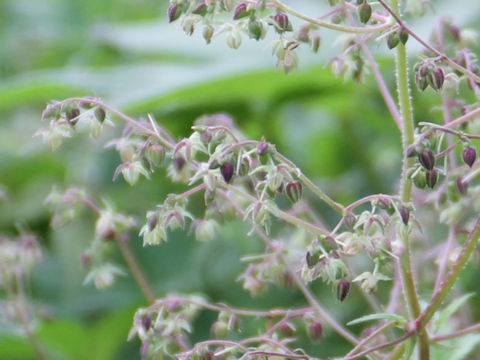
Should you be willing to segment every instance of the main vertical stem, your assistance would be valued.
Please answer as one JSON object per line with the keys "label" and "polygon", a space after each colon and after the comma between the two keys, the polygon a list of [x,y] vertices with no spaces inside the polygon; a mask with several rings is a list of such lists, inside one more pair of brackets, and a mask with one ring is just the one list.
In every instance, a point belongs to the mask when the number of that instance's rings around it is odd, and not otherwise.
{"label": "main vertical stem", "polygon": [[[412,181],[409,177],[408,171],[414,164],[414,159],[408,157],[407,151],[414,141],[414,125],[408,75],[408,59],[405,45],[401,43],[396,47],[396,65],[397,87],[399,98],[400,111],[402,116],[403,124],[402,142],[403,148],[403,160],[400,195],[403,202],[407,203],[411,201]],[[412,272],[410,250],[410,242],[407,231],[402,239],[404,244],[405,249],[400,258],[403,283],[407,302],[411,318],[415,319],[421,314],[421,309],[416,291],[414,278]],[[423,328],[419,334],[419,359],[426,360],[430,359],[429,352],[429,340],[426,332]],[[399,0],[391,0],[391,6],[396,13],[401,16]]]}

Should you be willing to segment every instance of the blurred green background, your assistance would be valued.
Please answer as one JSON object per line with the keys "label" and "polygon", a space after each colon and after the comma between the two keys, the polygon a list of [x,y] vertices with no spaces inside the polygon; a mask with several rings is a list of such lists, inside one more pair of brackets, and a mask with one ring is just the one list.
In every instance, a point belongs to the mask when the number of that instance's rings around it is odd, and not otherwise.
{"label": "blurred green background", "polygon": [[[207,47],[199,35],[186,37],[177,24],[166,23],[167,1],[141,0],[0,0],[0,182],[8,196],[0,204],[0,233],[15,234],[17,227],[29,229],[38,235],[45,250],[43,263],[35,268],[28,291],[29,298],[44,316],[38,327],[38,338],[56,359],[139,359],[138,341],[125,342],[135,308],[147,305],[131,277],[120,278],[113,288],[103,292],[81,285],[85,274],[78,259],[92,238],[94,217],[85,211],[78,221],[53,231],[49,226],[50,214],[42,201],[55,183],[62,188],[83,183],[95,199],[105,198],[142,221],[146,210],[162,202],[168,193],[182,191],[183,187],[172,184],[160,173],[132,188],[121,179],[112,182],[112,175],[119,162],[118,154],[102,145],[122,131],[120,123],[96,141],[81,136],[68,141],[55,153],[32,134],[43,125],[39,117],[46,102],[72,96],[95,95],[132,116],[151,114],[177,137],[187,136],[195,118],[206,113],[224,112],[231,115],[248,136],[257,139],[264,135],[337,200],[346,204],[365,194],[394,191],[399,171],[399,134],[370,78],[362,86],[336,79],[322,63],[339,49],[331,45],[334,33],[322,31],[323,43],[319,56],[302,50],[299,70],[288,76],[275,68],[268,41],[258,43],[244,38],[244,45],[236,51],[227,47],[222,36]],[[163,296],[169,292],[202,292],[211,300],[247,307],[291,306],[305,304],[295,291],[272,288],[267,294],[252,300],[235,279],[244,267],[238,259],[243,255],[261,251],[261,245],[253,238],[239,236],[248,230],[239,222],[223,228],[217,239],[205,244],[196,243],[184,232],[175,232],[166,245],[142,249],[140,240],[132,233],[132,245],[158,295]],[[438,16],[451,15],[461,25],[479,26],[474,20],[480,13],[480,6],[464,1],[434,1]],[[0,360],[33,359],[33,352],[25,339],[0,329]],[[327,330],[324,344],[305,344],[317,356],[334,356],[345,343]],[[341,321],[352,319],[364,304],[361,298],[353,296],[342,306],[331,307]],[[430,92],[415,104],[418,119],[432,122],[439,114],[428,109],[439,98]],[[198,321],[194,339],[205,339],[214,314],[206,312]],[[381,48],[380,66],[391,88],[393,79],[391,55]],[[335,303],[330,289],[317,284],[316,292],[327,305]],[[420,33],[426,35],[433,19],[425,18],[415,24]],[[324,214],[327,222],[336,220],[320,202],[311,204]],[[315,9],[316,1],[295,1],[299,9]],[[123,265],[119,254],[114,254],[118,262]]]}

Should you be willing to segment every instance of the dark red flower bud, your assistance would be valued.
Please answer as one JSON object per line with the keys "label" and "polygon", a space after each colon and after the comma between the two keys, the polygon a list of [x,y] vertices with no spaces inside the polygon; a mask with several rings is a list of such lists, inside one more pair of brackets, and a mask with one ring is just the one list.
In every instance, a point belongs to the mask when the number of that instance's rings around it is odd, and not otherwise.
{"label": "dark red flower bud", "polygon": [[434,86],[431,87],[435,90],[439,90],[442,88],[444,81],[445,78],[443,69],[438,67],[436,67],[432,72],[432,79]]}
{"label": "dark red flower bud", "polygon": [[468,189],[468,182],[464,182],[462,177],[458,177],[456,181],[456,185],[458,190],[460,194],[464,195],[467,193]]}
{"label": "dark red flower bud", "polygon": [[311,339],[313,340],[317,340],[322,336],[323,332],[323,328],[322,324],[318,321],[314,321],[310,324],[309,329],[309,334]]}
{"label": "dark red flower bud", "polygon": [[422,166],[428,170],[432,170],[434,168],[435,162],[435,157],[431,149],[424,149],[418,156],[419,161]]}
{"label": "dark red flower bud", "polygon": [[403,207],[398,211],[400,211],[400,215],[403,223],[406,225],[408,225],[410,217],[410,211],[407,207]]}
{"label": "dark red flower bud", "polygon": [[247,4],[245,3],[241,3],[235,8],[233,16],[233,19],[236,20],[240,19],[249,15],[249,11],[247,11]]}
{"label": "dark red flower bud", "polygon": [[176,156],[173,161],[176,171],[181,171],[185,165],[186,164],[186,160],[181,156]]}
{"label": "dark red flower bud", "polygon": [[181,9],[178,4],[171,4],[167,11],[168,15],[168,18],[170,23],[176,20],[180,17],[181,13]]}
{"label": "dark red flower bud", "polygon": [[359,6],[358,11],[359,18],[361,22],[365,24],[370,20],[372,12],[372,8],[370,4],[367,2],[365,2]]}
{"label": "dark red flower bud", "polygon": [[349,293],[350,289],[350,282],[344,279],[341,279],[338,284],[337,287],[337,297],[339,301],[343,302]]}
{"label": "dark red flower bud", "polygon": [[295,203],[301,199],[303,191],[303,187],[301,182],[297,181],[291,181],[287,183],[286,188],[286,194],[289,199],[292,203]]}
{"label": "dark red flower bud", "polygon": [[466,147],[462,152],[462,157],[464,162],[470,167],[472,167],[475,162],[476,158],[476,148],[472,147]]}
{"label": "dark red flower bud", "polygon": [[233,163],[229,162],[225,162],[221,167],[221,169],[220,170],[224,180],[227,184],[230,183],[234,173],[234,167]]}
{"label": "dark red flower bud", "polygon": [[438,173],[436,169],[434,169],[426,172],[426,182],[429,187],[433,189],[437,181],[438,177]]}
{"label": "dark red flower bud", "polygon": [[273,18],[275,21],[278,27],[278,30],[281,31],[287,31],[289,26],[289,20],[287,15],[283,13],[277,13]]}
{"label": "dark red flower bud", "polygon": [[152,321],[150,316],[149,315],[145,315],[141,320],[143,328],[147,331],[149,330],[151,325],[151,321]]}

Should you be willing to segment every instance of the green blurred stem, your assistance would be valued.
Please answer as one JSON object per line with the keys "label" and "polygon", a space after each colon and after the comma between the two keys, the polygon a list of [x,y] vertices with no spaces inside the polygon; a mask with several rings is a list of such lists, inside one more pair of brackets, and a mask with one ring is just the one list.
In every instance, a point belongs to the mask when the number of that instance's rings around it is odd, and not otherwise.
{"label": "green blurred stem", "polygon": [[431,319],[435,313],[449,294],[453,286],[459,277],[466,265],[471,255],[476,248],[478,240],[480,236],[480,217],[478,217],[473,228],[464,244],[460,253],[457,259],[451,268],[445,279],[441,282],[440,287],[434,294],[430,302],[420,316],[416,319],[416,325],[418,329],[423,329]]}
{"label": "green blurred stem", "polygon": [[[396,70],[400,112],[402,116],[403,124],[402,142],[403,148],[403,165],[402,170],[400,195],[403,202],[407,203],[411,201],[412,185],[412,181],[409,177],[409,169],[414,166],[414,159],[409,157],[407,153],[410,145],[414,143],[414,124],[408,75],[408,59],[405,45],[401,43],[396,48]],[[411,318],[415,319],[420,315],[421,310],[412,270],[410,240],[408,236],[408,229],[403,229],[405,230],[402,236],[404,247],[404,251],[400,257],[400,261],[403,285],[408,306]],[[424,329],[420,329],[418,338],[419,340],[419,359],[426,360],[430,359],[429,350],[429,342],[428,335]],[[391,0],[392,12],[392,16],[401,21],[400,8],[398,0]],[[385,7],[389,8],[382,0],[378,1]]]}
{"label": "green blurred stem", "polygon": [[295,170],[296,175],[300,181],[301,181],[313,192],[323,201],[333,209],[343,216],[345,213],[345,208],[340,204],[336,202],[332,199],[326,194],[306,176],[302,173],[300,169],[291,161],[276,151],[275,156],[279,161],[283,162],[289,166],[293,170]]}
{"label": "green blurred stem", "polygon": [[[32,346],[37,360],[46,360],[47,358],[39,344],[37,339],[31,327],[29,319],[28,312],[27,304],[23,290],[22,277],[20,273],[16,272],[15,278],[16,282],[16,297],[19,301],[13,301],[20,318],[23,327],[28,340]],[[11,292],[10,296],[14,296],[13,292]]]}
{"label": "green blurred stem", "polygon": [[[146,299],[152,304],[155,300],[154,293],[149,284],[133,253],[129,247],[127,243],[122,240],[117,236],[115,239],[120,249],[121,253],[129,268],[135,280],[139,286]],[[97,204],[90,199],[85,197],[81,199],[85,205],[94,212],[99,215],[101,211]]]}
{"label": "green blurred stem", "polygon": [[393,26],[388,22],[380,24],[380,25],[364,27],[350,27],[342,25],[332,23],[313,18],[305,14],[299,12],[289,7],[278,0],[274,0],[272,1],[277,9],[284,12],[304,20],[312,24],[322,27],[343,32],[352,33],[366,33],[379,32],[387,29]]}

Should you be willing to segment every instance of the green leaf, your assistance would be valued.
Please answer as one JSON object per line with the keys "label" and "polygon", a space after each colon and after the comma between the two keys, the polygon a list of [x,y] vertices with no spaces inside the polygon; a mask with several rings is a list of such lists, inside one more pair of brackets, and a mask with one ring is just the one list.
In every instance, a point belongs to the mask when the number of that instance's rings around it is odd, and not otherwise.
{"label": "green leaf", "polygon": [[404,324],[406,321],[406,319],[400,315],[384,313],[379,313],[377,314],[372,314],[364,316],[361,317],[351,321],[346,324],[349,326],[369,321],[380,320],[391,320],[396,322],[400,324]]}
{"label": "green leaf", "polygon": [[454,300],[447,306],[439,312],[436,318],[433,323],[435,331],[438,331],[454,313],[456,313],[459,309],[461,307],[474,295],[474,293],[470,293]]}

